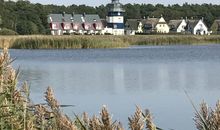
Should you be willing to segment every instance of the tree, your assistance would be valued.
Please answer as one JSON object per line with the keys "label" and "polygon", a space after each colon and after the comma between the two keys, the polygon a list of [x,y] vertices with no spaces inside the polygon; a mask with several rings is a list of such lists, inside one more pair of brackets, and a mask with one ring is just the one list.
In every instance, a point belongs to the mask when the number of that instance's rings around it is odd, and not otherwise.
{"label": "tree", "polygon": [[16,28],[18,29],[16,30],[19,34],[23,35],[32,34],[38,34],[39,33],[37,25],[31,21],[27,21],[23,20],[22,21],[18,21],[20,22],[18,23]]}
{"label": "tree", "polygon": [[[0,0],[0,9],[1,23],[0,27],[2,27],[16,31],[20,34],[45,34],[49,30],[49,26],[47,22],[47,16],[51,13],[63,13],[61,12],[80,14],[84,13],[89,14],[98,14],[102,18],[106,18],[108,11],[109,5],[101,5],[97,7],[93,7],[85,5],[76,5],[74,4],[69,6],[47,5],[35,4],[28,2],[30,1],[6,2]],[[189,18],[194,17],[195,19],[199,19],[203,18],[208,27],[210,27],[215,19],[218,19],[220,16],[220,5],[204,4],[201,5],[197,4],[191,4],[185,3],[182,5],[177,5],[179,4],[165,6],[161,4],[154,5],[150,4],[126,4],[122,7],[125,9],[125,19],[137,19],[146,17],[150,16],[151,17],[155,16],[156,17],[160,17],[162,14],[166,20],[177,19],[188,17]]]}
{"label": "tree", "polygon": [[0,14],[0,29],[2,24],[2,18]]}

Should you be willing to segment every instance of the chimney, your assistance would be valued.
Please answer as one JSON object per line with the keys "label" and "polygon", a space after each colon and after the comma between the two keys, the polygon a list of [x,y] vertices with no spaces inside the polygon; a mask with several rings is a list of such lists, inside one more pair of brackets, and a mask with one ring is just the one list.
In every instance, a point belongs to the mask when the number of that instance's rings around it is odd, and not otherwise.
{"label": "chimney", "polygon": [[187,23],[188,20],[187,15],[185,19]]}
{"label": "chimney", "polygon": [[204,17],[203,16],[201,20],[204,21]]}
{"label": "chimney", "polygon": [[50,18],[49,16],[50,22],[53,22],[53,20],[51,16]]}
{"label": "chimney", "polygon": [[86,14],[85,12],[81,15],[83,15],[84,18]]}
{"label": "chimney", "polygon": [[65,17],[65,12],[64,13],[63,11],[62,16]]}
{"label": "chimney", "polygon": [[74,22],[74,11],[71,15],[71,19],[70,17],[71,22]]}
{"label": "chimney", "polygon": [[72,12],[72,17],[74,17],[75,13],[76,12]]}

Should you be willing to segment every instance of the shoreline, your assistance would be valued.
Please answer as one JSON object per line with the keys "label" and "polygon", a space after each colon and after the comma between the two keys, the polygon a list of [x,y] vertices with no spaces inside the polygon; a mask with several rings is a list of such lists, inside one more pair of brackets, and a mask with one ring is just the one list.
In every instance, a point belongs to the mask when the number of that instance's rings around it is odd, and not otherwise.
{"label": "shoreline", "polygon": [[12,49],[73,49],[106,48],[125,48],[130,46],[139,45],[161,46],[166,45],[201,45],[216,44],[220,44],[220,35],[199,36],[197,35],[145,35],[123,36],[102,35],[98,35],[88,36],[84,35],[57,36],[45,35],[26,35],[22,36],[21,35],[17,36],[0,36],[0,48],[2,48],[6,47]]}

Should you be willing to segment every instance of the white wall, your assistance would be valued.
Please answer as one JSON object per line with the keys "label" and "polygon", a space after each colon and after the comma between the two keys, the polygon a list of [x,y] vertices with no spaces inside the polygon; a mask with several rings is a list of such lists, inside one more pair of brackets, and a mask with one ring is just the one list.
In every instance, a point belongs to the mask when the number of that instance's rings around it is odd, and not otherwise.
{"label": "white wall", "polygon": [[157,24],[156,27],[157,32],[160,33],[169,33],[169,26],[166,24]]}
{"label": "white wall", "polygon": [[107,17],[107,21],[110,23],[124,23],[124,17],[122,16],[110,16],[112,17]]}
{"label": "white wall", "polygon": [[113,29],[112,32],[113,35],[124,35],[124,29]]}
{"label": "white wall", "polygon": [[177,33],[185,32],[185,28],[187,25],[186,21],[183,19],[181,23],[177,29]]}
{"label": "white wall", "polygon": [[194,26],[193,33],[195,35],[207,35],[208,33],[208,29],[205,24],[204,24],[202,20],[199,20],[199,21],[195,27]]}
{"label": "white wall", "polygon": [[[169,33],[169,26],[166,24],[157,24],[156,27],[156,31],[159,33]],[[162,16],[161,18],[160,18],[158,23],[165,23],[166,22]]]}
{"label": "white wall", "polygon": [[142,27],[143,25],[140,21],[139,23],[137,33],[143,33],[143,28]]}
{"label": "white wall", "polygon": [[135,35],[135,30],[127,30],[125,31],[126,35]]}

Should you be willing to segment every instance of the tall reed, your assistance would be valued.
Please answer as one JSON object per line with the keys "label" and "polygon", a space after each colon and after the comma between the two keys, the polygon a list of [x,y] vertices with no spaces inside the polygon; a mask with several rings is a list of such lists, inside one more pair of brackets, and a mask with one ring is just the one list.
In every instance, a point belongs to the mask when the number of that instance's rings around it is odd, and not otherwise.
{"label": "tall reed", "polygon": [[[76,49],[80,48],[84,49],[93,48],[115,48],[128,47],[128,43],[124,42],[122,38],[117,37],[109,36],[111,37],[99,36],[13,36],[15,37],[8,38],[0,37],[0,47],[3,47],[7,45],[9,48],[20,49]],[[5,41],[7,40],[12,40],[10,41]]]}
{"label": "tall reed", "polygon": [[32,35],[28,36],[0,36],[0,48],[9,47],[9,48],[20,49],[76,49],[81,48],[85,49],[90,48],[120,48],[127,47],[131,45],[184,45],[201,44],[220,43],[220,35],[201,36],[189,35],[147,35],[125,36],[108,36],[108,35],[82,36],[77,35],[71,36],[55,36],[35,35]]}
{"label": "tall reed", "polygon": [[130,45],[187,45],[202,44],[219,43],[220,43],[220,35],[201,36],[194,35],[141,35],[137,36],[133,36],[125,37],[125,40],[128,41],[129,41]]}
{"label": "tall reed", "polygon": [[200,111],[199,109],[198,113],[195,113],[194,121],[195,121],[196,128],[199,130],[219,130],[220,128],[220,102],[219,100],[216,104],[216,107],[213,109],[209,107],[208,106],[205,102],[202,102],[200,105]]}

